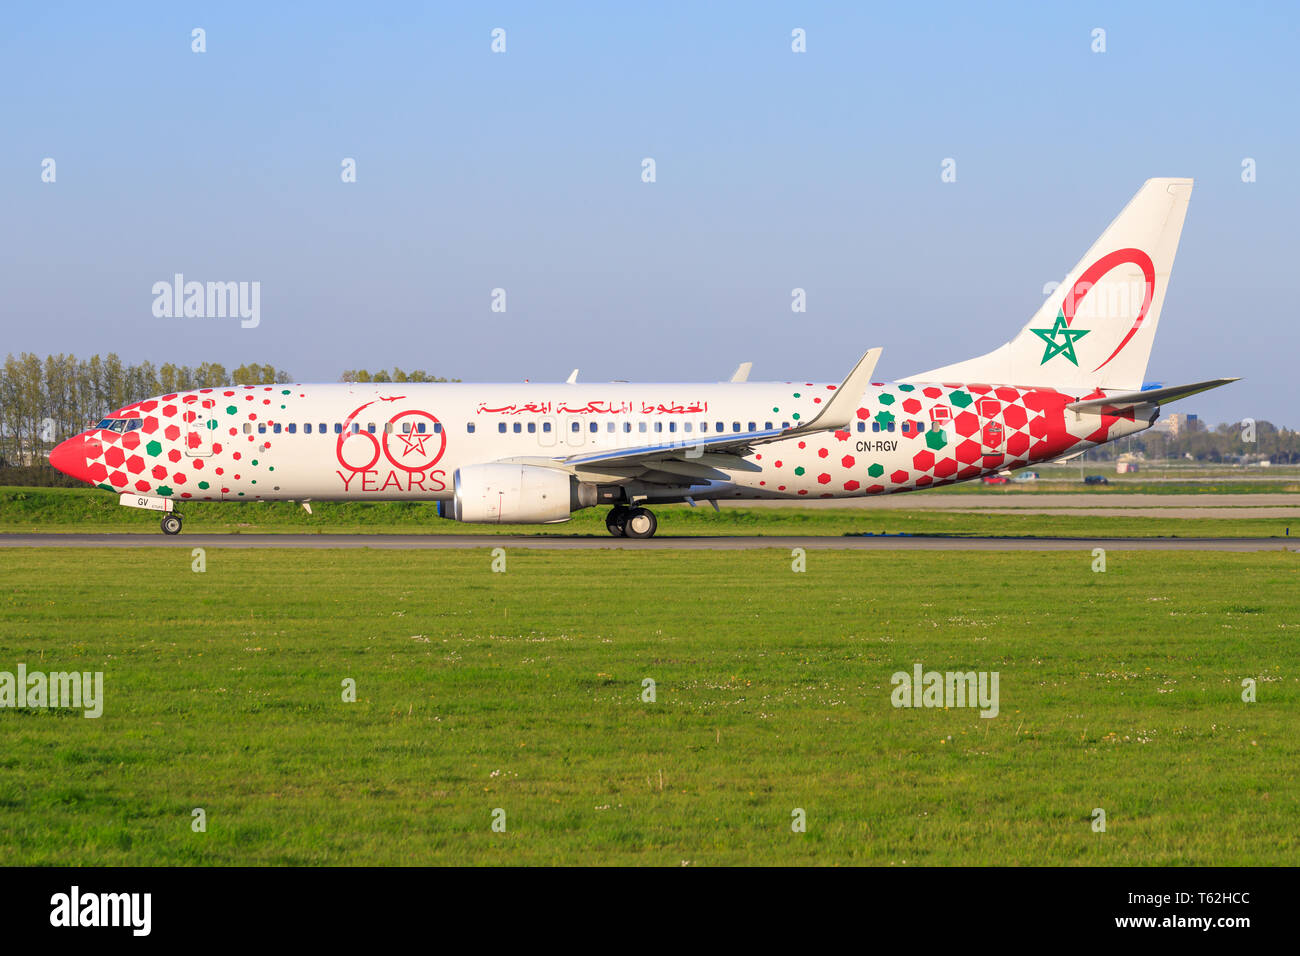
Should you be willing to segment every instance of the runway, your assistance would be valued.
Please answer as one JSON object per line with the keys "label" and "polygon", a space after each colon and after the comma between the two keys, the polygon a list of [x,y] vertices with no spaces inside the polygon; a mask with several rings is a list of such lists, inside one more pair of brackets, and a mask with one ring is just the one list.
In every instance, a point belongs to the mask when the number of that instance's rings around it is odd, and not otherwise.
{"label": "runway", "polygon": [[1103,549],[1121,551],[1218,551],[1223,552],[1300,551],[1300,534],[1294,538],[1127,538],[967,537],[927,535],[803,536],[662,536],[647,540],[589,536],[533,535],[276,534],[183,534],[173,537],[155,533],[59,534],[5,534],[0,534],[0,548],[59,547],[83,548],[328,549],[431,550],[508,548],[546,550],[756,550],[760,549],[986,551],[1065,551]]}

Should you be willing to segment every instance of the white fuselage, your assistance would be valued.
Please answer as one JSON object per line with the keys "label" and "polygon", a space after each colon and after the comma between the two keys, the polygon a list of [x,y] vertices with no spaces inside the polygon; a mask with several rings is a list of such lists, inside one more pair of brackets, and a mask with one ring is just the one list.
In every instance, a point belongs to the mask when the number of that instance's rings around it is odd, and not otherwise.
{"label": "white fuselage", "polygon": [[[519,460],[548,464],[585,452],[639,448],[797,425],[812,419],[836,387],[823,383],[631,384],[365,384],[238,386],[200,390],[139,401],[112,415],[135,426],[121,434],[96,428],[81,437],[103,445],[102,467],[84,479],[110,490],[189,500],[444,500],[451,497],[456,469],[475,464]],[[878,383],[864,391],[850,427],[761,444],[730,469],[708,460],[714,478],[658,476],[636,485],[641,500],[849,497],[916,490],[1047,460],[1146,428],[1151,416],[1126,418],[1069,412],[1064,406],[1079,397],[1050,389],[958,384]],[[596,464],[577,469],[578,480],[597,483],[628,482],[627,469]]]}

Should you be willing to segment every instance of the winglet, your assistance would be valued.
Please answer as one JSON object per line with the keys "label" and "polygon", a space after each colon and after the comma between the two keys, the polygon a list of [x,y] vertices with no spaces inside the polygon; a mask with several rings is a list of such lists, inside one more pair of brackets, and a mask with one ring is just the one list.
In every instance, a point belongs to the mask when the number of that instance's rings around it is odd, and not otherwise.
{"label": "winglet", "polygon": [[752,362],[742,362],[737,368],[730,380],[731,383],[742,383],[747,382],[752,366]]}
{"label": "winglet", "polygon": [[566,384],[575,384],[577,380],[579,369],[575,368],[570,375],[566,380]]}
{"label": "winglet", "polygon": [[883,349],[878,347],[867,351],[837,389],[834,395],[817,416],[786,433],[787,435],[818,430],[845,429],[854,419],[859,402],[869,383]]}

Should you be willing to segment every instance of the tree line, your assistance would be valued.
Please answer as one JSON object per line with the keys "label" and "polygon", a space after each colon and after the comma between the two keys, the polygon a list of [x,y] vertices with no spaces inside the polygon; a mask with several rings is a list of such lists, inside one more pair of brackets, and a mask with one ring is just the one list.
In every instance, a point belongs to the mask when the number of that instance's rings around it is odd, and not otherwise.
{"label": "tree line", "polygon": [[[146,397],[198,388],[292,382],[292,374],[271,364],[247,363],[231,370],[219,363],[206,362],[196,366],[142,362],[128,365],[115,353],[79,358],[71,354],[40,355],[25,353],[8,356],[0,368],[0,468],[48,468],[44,459],[54,444],[85,429],[113,410]],[[1089,458],[1106,460],[1126,452],[1142,452],[1149,459],[1187,458],[1212,462],[1267,459],[1275,463],[1300,463],[1300,433],[1261,420],[1248,428],[1246,422],[1188,428],[1175,437],[1151,430],[1089,452]],[[395,366],[392,370],[349,369],[340,376],[342,382],[442,382],[459,380],[439,377],[420,369],[407,371]],[[23,479],[39,479],[41,475],[23,475]]]}
{"label": "tree line", "polygon": [[[259,385],[294,381],[289,371],[267,363],[249,362],[230,370],[221,363],[205,362],[195,366],[167,363],[160,365],[147,361],[127,364],[117,353],[82,358],[66,353],[47,355],[9,354],[0,368],[0,467],[42,468],[49,450],[59,441],[85,430],[108,413],[143,398],[201,388],[235,385]],[[405,371],[395,366],[391,371],[356,369],[343,372],[341,382],[433,382],[448,381],[422,370]]]}
{"label": "tree line", "polygon": [[1089,460],[1112,460],[1126,453],[1141,453],[1149,460],[1186,459],[1211,463],[1267,460],[1275,464],[1300,464],[1300,432],[1275,425],[1265,420],[1248,421],[1212,425],[1198,424],[1184,429],[1175,437],[1163,431],[1149,430],[1089,451]]}

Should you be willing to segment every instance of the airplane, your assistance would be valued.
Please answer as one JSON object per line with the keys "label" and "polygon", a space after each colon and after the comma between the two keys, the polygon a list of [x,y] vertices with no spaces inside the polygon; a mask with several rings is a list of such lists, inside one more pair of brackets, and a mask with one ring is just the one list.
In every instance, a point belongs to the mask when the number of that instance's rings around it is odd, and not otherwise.
{"label": "airplane", "polygon": [[871,381],[882,349],[868,350],[841,382],[749,383],[747,363],[725,384],[578,383],[576,370],[564,384],[371,383],[246,385],[198,389],[139,400],[107,415],[94,427],[57,445],[48,457],[53,468],[119,496],[121,505],[161,512],[162,532],[177,535],[183,526],[177,507],[191,501],[298,501],[353,500],[433,500],[441,517],[472,523],[557,523],[583,508],[606,506],[609,534],[637,539],[653,537],[658,523],[649,505],[770,499],[839,499],[919,491],[1051,461],[1142,431],[1155,423],[1163,404],[1238,380],[1232,377],[1144,390],[1144,377],[1193,185],[1191,179],[1149,179],[1015,337],[987,354],[889,382]]}

